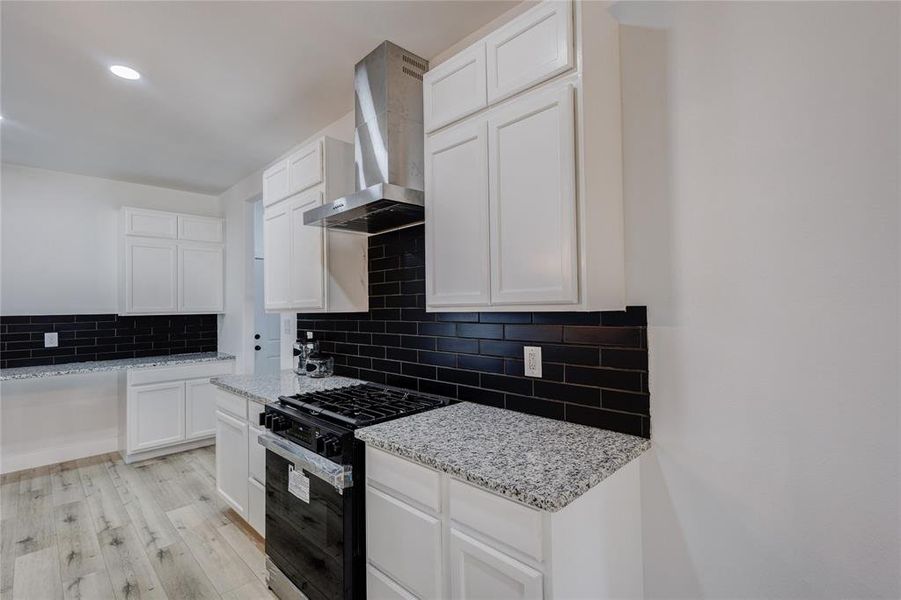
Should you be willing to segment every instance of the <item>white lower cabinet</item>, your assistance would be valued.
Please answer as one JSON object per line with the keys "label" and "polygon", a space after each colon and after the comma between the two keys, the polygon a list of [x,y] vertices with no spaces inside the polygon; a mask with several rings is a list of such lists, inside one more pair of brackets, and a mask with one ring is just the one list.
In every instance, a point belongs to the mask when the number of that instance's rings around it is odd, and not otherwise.
{"label": "white lower cabinet", "polygon": [[126,463],[192,448],[212,442],[215,431],[215,395],[213,386],[209,383],[210,377],[233,373],[234,361],[229,360],[167,367],[131,369],[120,376],[120,426],[119,449]]}
{"label": "white lower cabinet", "polygon": [[450,531],[449,554],[451,590],[451,598],[527,600],[539,600],[543,598],[542,573],[479,541],[451,527]]}
{"label": "white lower cabinet", "polygon": [[265,537],[265,449],[259,445],[257,439],[262,430],[257,426],[259,415],[263,410],[263,405],[217,388],[215,401],[216,411],[216,476],[218,493],[231,507],[261,535]]}
{"label": "white lower cabinet", "polygon": [[131,410],[129,416],[131,428],[134,436],[132,448],[137,451],[169,444],[183,440],[185,433],[185,382],[172,382],[135,386],[132,395]]}
{"label": "white lower cabinet", "polygon": [[441,596],[442,572],[441,523],[440,519],[419,510],[392,496],[367,485],[366,497],[367,557],[371,563],[385,573],[389,573],[400,583],[421,598],[437,598]]}
{"label": "white lower cabinet", "polygon": [[219,493],[237,513],[246,519],[248,515],[248,458],[247,454],[248,430],[247,423],[221,411],[216,411],[216,473],[217,489]]}
{"label": "white lower cabinet", "polygon": [[371,599],[449,598],[455,600],[573,600],[591,598],[641,598],[643,594],[640,501],[638,460],[630,463],[562,509],[553,513],[527,506],[443,473],[371,447],[366,448],[367,593]]}
{"label": "white lower cabinet", "polygon": [[208,378],[190,380],[185,382],[185,438],[189,440],[211,436],[215,434],[216,427],[215,420],[215,405],[216,387],[210,383]]}

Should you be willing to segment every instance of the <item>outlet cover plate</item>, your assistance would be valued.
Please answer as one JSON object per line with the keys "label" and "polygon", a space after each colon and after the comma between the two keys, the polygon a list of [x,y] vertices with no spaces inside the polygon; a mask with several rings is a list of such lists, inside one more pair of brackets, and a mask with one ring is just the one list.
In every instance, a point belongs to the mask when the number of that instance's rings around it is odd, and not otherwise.
{"label": "outlet cover plate", "polygon": [[524,374],[529,377],[542,378],[542,358],[541,347],[535,346],[524,346],[524,362],[525,360]]}
{"label": "outlet cover plate", "polygon": [[58,333],[54,332],[49,332],[44,334],[44,348],[58,347]]}

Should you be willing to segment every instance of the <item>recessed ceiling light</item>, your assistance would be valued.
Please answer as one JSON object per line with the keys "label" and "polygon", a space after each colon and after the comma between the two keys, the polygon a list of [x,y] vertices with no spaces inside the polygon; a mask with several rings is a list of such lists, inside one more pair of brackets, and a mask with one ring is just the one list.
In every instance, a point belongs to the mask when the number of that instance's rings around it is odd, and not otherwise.
{"label": "recessed ceiling light", "polygon": [[139,72],[134,69],[127,66],[121,65],[110,65],[110,71],[115,75],[121,78],[131,80],[135,80],[140,79],[141,76]]}

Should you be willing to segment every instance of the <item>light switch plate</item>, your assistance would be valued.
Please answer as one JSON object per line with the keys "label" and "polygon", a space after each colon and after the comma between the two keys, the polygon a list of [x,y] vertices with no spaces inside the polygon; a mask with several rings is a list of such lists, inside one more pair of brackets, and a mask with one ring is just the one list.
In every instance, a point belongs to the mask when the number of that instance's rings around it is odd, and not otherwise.
{"label": "light switch plate", "polygon": [[541,347],[531,346],[524,346],[524,357],[525,365],[524,372],[526,376],[540,378],[542,377],[542,358]]}
{"label": "light switch plate", "polygon": [[54,332],[50,333],[44,333],[44,348],[58,347],[58,333]]}

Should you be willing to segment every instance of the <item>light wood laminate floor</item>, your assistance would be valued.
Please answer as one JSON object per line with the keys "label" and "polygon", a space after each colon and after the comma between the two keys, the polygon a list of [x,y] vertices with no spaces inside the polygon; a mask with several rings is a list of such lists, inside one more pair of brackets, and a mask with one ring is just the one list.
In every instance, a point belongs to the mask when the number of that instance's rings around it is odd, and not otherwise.
{"label": "light wood laminate floor", "polygon": [[263,540],[220,499],[215,488],[215,450],[212,446],[126,466],[117,453],[4,475],[0,481],[0,599],[33,600],[78,599],[90,600],[189,599],[257,600],[274,598],[266,588]]}

